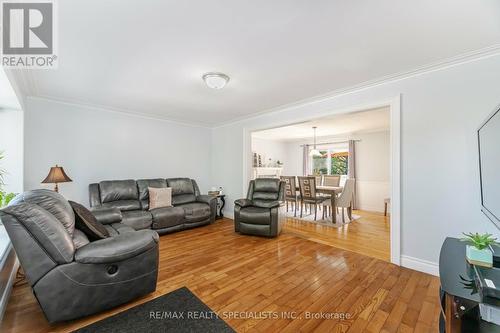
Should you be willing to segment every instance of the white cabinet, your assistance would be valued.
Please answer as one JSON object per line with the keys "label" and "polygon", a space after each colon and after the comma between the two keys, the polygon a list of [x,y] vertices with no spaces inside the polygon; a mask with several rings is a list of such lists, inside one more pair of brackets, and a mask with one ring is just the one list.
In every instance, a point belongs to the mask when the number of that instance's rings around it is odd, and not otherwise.
{"label": "white cabinet", "polygon": [[281,167],[254,167],[253,170],[253,179],[260,178],[278,178],[281,176],[283,168]]}

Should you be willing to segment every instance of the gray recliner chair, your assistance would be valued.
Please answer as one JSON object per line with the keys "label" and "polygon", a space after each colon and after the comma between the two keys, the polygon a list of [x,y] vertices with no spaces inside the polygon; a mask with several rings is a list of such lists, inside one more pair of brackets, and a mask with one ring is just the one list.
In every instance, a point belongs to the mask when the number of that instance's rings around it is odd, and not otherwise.
{"label": "gray recliner chair", "polygon": [[261,178],[250,181],[246,199],[240,199],[235,201],[234,214],[235,231],[244,234],[273,237],[278,236],[281,231],[282,225],[286,217],[285,206],[285,182],[272,178]]}
{"label": "gray recliner chair", "polygon": [[136,230],[120,223],[121,217],[118,210],[114,212],[97,211],[95,217],[105,216],[104,223],[111,237],[90,242],[83,232],[75,228],[75,216],[72,208],[66,199],[58,193],[48,190],[33,190],[21,194],[14,198],[8,207],[0,211],[0,220],[5,226],[26,276],[27,280],[45,315],[49,322],[65,321],[85,316],[120,305],[133,299],[155,291],[158,271],[158,234],[151,230]]}

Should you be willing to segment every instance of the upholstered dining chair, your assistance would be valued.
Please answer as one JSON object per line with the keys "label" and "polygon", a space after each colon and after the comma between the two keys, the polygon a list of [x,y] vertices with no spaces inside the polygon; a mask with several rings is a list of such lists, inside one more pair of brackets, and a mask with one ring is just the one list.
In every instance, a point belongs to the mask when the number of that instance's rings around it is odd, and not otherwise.
{"label": "upholstered dining chair", "polygon": [[330,200],[330,196],[325,195],[321,195],[317,193],[316,186],[316,179],[313,175],[312,177],[298,177],[300,194],[301,198],[301,204],[300,217],[304,216],[303,215],[303,209],[305,204],[313,205],[315,214],[314,219],[315,221],[317,218],[317,213],[318,205],[320,205],[326,200]]}
{"label": "upholstered dining chair", "polygon": [[294,176],[281,176],[280,179],[285,182],[285,192],[286,210],[288,213],[288,204],[291,203],[291,206],[294,212],[294,217],[296,217],[297,207],[298,209],[298,204],[300,200],[299,192],[297,191],[296,182],[296,177]]}
{"label": "upholstered dining chair", "polygon": [[323,175],[308,175],[308,177],[313,177],[315,178],[315,182],[316,186],[320,186],[323,185]]}
{"label": "upholstered dining chair", "polygon": [[340,175],[324,175],[323,178],[323,186],[333,186],[337,187],[340,185],[340,181],[341,177]]}
{"label": "upholstered dining chair", "polygon": [[[341,209],[342,218],[342,222],[345,223],[345,209],[347,209],[348,218],[351,222],[352,218],[352,205],[353,197],[355,186],[355,178],[351,178],[346,180],[342,193],[338,197],[336,201],[336,207]],[[324,210],[327,210],[327,207],[331,207],[331,202],[332,201],[328,200],[323,202]],[[336,213],[335,211],[331,213]]]}

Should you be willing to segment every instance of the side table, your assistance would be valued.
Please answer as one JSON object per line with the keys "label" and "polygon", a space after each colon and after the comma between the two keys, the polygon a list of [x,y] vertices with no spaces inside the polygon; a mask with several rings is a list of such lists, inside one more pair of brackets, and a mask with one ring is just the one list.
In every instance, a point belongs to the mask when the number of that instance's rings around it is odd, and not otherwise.
{"label": "side table", "polygon": [[216,215],[216,219],[221,219],[224,217],[223,214],[223,209],[225,205],[225,194],[220,194],[216,195],[212,195],[217,198],[217,204]]}

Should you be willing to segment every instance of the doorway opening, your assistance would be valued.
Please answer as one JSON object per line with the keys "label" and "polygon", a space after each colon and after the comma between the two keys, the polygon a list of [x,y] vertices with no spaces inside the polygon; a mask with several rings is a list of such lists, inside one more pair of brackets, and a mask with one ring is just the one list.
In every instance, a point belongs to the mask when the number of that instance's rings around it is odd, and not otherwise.
{"label": "doorway opening", "polygon": [[[400,217],[399,213],[400,191],[400,152],[399,98],[392,101],[333,113],[311,119],[265,128],[246,130],[247,144],[245,170],[246,180],[264,177],[276,177],[290,182],[294,177],[296,194],[290,193],[287,200],[287,218],[283,230],[288,233],[314,241],[400,264]],[[303,200],[304,193],[300,183],[309,178],[309,186],[316,186],[315,196],[319,197],[317,201]]]}

